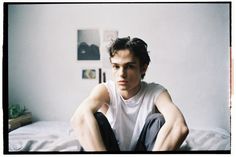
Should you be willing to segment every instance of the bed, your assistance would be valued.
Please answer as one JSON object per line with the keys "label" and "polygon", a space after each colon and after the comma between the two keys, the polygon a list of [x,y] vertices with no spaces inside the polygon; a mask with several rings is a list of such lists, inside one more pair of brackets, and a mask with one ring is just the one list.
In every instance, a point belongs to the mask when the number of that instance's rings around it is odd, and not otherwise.
{"label": "bed", "polygon": [[[55,121],[39,121],[19,128],[12,131],[8,133],[8,151],[13,153],[20,152],[78,152],[82,149],[78,141],[77,141],[71,128],[69,122]],[[225,133],[217,131],[209,130],[204,130],[190,129],[189,134],[179,149],[179,151],[207,151],[211,150],[213,151],[218,150],[222,151],[229,152],[231,148],[230,143],[230,136]]]}

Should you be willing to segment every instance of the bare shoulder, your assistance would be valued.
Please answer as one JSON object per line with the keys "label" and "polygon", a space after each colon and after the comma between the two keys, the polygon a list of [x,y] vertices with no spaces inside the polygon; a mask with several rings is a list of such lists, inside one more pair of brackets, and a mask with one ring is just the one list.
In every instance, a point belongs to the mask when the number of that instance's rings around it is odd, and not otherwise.
{"label": "bare shoulder", "polygon": [[109,103],[109,99],[110,100],[108,91],[104,84],[99,84],[95,86],[92,90],[89,96],[89,98],[98,100],[103,101],[105,102],[103,103]]}
{"label": "bare shoulder", "polygon": [[83,110],[83,112],[88,111],[88,110],[94,112],[95,112],[105,104],[109,104],[108,103],[110,99],[109,98],[109,94],[104,84],[99,84],[95,86],[92,90],[87,98],[83,100],[83,102],[79,105],[78,109],[79,111]]}
{"label": "bare shoulder", "polygon": [[177,109],[176,105],[173,103],[170,95],[168,92],[169,91],[163,91],[157,98],[156,96],[155,104],[158,110],[163,114],[170,112]]}
{"label": "bare shoulder", "polygon": [[177,119],[177,118],[183,120],[184,122],[184,118],[181,111],[180,110],[172,101],[170,94],[169,95],[168,91],[166,91],[162,92],[159,96],[159,97],[156,98],[155,103],[156,106],[158,110],[162,113],[166,120],[171,121],[169,120],[173,121]]}
{"label": "bare shoulder", "polygon": [[170,94],[169,95],[168,91],[164,91],[161,93],[160,94],[158,97],[156,97],[155,101],[156,105],[159,104],[168,103],[172,103],[172,100]]}

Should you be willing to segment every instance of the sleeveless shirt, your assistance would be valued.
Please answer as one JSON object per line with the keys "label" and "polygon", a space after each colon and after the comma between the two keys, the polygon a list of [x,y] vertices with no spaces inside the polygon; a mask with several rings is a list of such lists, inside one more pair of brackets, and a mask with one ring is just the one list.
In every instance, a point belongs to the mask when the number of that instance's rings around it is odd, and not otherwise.
{"label": "sleeveless shirt", "polygon": [[141,83],[141,87],[137,94],[125,101],[119,93],[114,82],[113,81],[109,81],[104,84],[108,91],[110,99],[109,108],[106,114],[108,120],[115,135],[121,151],[130,151],[134,150],[136,144],[143,127],[145,123],[147,117],[151,114],[157,112],[154,102],[161,92],[166,90],[162,85],[154,83],[147,83],[143,81]]}

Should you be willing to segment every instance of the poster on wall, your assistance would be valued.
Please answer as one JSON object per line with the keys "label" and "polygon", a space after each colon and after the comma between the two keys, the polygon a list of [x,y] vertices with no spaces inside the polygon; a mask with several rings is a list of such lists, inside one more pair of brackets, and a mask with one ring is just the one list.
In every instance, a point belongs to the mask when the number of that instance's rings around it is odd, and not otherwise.
{"label": "poster on wall", "polygon": [[114,40],[118,37],[118,31],[116,30],[103,30],[102,35],[101,51],[102,52],[101,55],[101,59],[103,68],[107,68],[109,69],[111,65],[110,63],[109,56],[109,48]]}
{"label": "poster on wall", "polygon": [[103,33],[103,42],[105,42],[108,43],[106,42],[110,43],[114,41],[118,36],[118,31],[114,30],[104,30]]}
{"label": "poster on wall", "polygon": [[84,30],[77,30],[77,60],[100,60],[100,49],[99,51],[100,43],[100,39],[99,30],[93,29],[88,29]]}

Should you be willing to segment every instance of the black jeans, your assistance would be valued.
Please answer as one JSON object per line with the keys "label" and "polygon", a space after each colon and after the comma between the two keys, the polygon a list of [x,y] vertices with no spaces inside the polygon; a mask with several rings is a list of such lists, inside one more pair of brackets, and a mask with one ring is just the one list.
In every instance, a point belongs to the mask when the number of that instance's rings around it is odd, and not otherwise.
{"label": "black jeans", "polygon": [[[155,113],[148,116],[148,117],[143,128],[138,140],[134,151],[152,151],[158,132],[165,122],[164,117],[159,113]],[[119,146],[116,139],[113,131],[106,117],[100,112],[96,112],[94,115],[98,123],[102,138],[105,146],[108,151],[120,151]]]}

